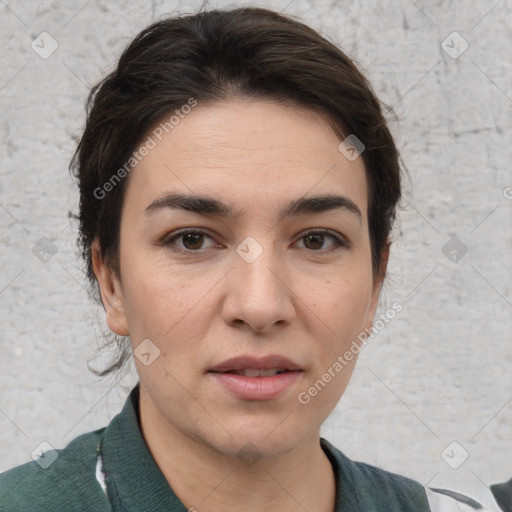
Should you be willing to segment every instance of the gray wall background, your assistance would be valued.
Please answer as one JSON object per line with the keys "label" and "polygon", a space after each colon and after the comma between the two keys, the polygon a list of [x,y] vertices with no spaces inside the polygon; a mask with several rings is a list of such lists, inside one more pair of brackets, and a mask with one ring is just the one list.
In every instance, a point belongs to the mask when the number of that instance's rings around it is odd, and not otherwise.
{"label": "gray wall background", "polygon": [[[381,99],[394,107],[399,119],[391,124],[410,174],[397,228],[382,311],[398,300],[404,309],[364,350],[346,394],[324,426],[323,434],[353,459],[363,460],[436,487],[449,486],[477,497],[485,485],[512,478],[512,257],[512,111],[512,1],[388,1],[277,0],[256,3],[298,16],[344,48],[368,75]],[[200,1],[11,1],[0,4],[0,110],[1,187],[0,192],[0,471],[29,460],[34,449],[43,441],[59,449],[77,435],[103,426],[118,412],[136,378],[133,371],[121,379],[99,379],[87,370],[86,362],[94,357],[105,325],[101,310],[88,299],[80,260],[75,249],[76,225],[66,214],[77,209],[77,191],[66,169],[84,123],[84,104],[89,88],[112,68],[124,47],[145,26],[162,15],[197,11]],[[212,7],[249,4],[219,1],[209,2]],[[47,32],[59,46],[50,56],[52,40],[41,32]],[[107,359],[102,355],[94,364],[100,366]]]}

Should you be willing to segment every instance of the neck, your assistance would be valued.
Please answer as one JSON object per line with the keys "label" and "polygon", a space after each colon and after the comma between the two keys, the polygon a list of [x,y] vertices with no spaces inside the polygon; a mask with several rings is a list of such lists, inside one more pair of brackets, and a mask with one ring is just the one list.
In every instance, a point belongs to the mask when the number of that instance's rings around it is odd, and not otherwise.
{"label": "neck", "polygon": [[334,512],[336,485],[331,463],[321,448],[318,432],[306,439],[291,452],[271,459],[245,460],[223,454],[201,441],[196,440],[170,425],[144,400],[140,400],[140,418],[142,432],[147,445],[156,463],[174,492],[188,509],[203,512],[216,512],[220,510],[238,510],[243,502],[243,511],[254,512],[264,510],[275,512],[289,512],[299,510],[314,510],[318,512]]}

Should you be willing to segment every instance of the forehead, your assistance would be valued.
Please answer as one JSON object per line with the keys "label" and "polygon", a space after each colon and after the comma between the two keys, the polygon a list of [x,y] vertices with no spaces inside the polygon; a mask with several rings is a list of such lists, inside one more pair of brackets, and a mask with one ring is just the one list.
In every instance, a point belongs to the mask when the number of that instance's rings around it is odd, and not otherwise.
{"label": "forehead", "polygon": [[367,196],[366,178],[363,159],[349,160],[338,150],[340,140],[325,117],[312,110],[269,100],[231,100],[212,104],[198,105],[172,125],[162,125],[167,117],[148,132],[152,148],[139,162],[130,174],[126,204],[146,206],[163,193],[171,190],[219,197],[232,204],[236,203],[249,209],[268,207],[273,202],[277,212],[281,206],[278,202],[304,196],[334,193],[348,196],[365,215]]}

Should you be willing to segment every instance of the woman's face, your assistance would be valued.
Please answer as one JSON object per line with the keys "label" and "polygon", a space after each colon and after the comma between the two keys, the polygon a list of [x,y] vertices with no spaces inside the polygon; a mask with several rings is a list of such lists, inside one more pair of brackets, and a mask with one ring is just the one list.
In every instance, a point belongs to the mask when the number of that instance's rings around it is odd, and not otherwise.
{"label": "woman's face", "polygon": [[[362,157],[349,161],[338,149],[340,142],[324,117],[312,111],[271,101],[233,100],[210,105],[198,105],[161,139],[131,171],[125,194],[120,231],[120,282],[112,273],[98,272],[109,325],[117,334],[130,334],[145,408],[169,435],[178,432],[233,457],[248,445],[265,457],[283,454],[318,434],[320,426],[342,396],[355,364],[356,356],[338,372],[332,368],[363,330],[371,326],[381,282],[373,280],[367,213],[367,185]],[[330,368],[331,381],[317,387],[317,393],[307,391]]]}

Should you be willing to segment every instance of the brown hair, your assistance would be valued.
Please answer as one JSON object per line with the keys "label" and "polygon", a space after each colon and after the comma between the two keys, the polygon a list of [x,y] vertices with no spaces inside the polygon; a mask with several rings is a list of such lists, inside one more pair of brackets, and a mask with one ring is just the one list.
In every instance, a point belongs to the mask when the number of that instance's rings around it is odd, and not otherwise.
{"label": "brown hair", "polygon": [[[97,237],[102,255],[113,270],[119,271],[118,243],[121,211],[128,174],[120,173],[148,132],[160,120],[190,102],[191,98],[200,103],[225,100],[234,96],[275,99],[292,102],[324,113],[340,139],[353,134],[366,146],[363,153],[369,193],[368,215],[374,275],[378,273],[395,216],[396,206],[401,194],[399,155],[383,115],[382,108],[370,85],[351,60],[337,47],[306,25],[289,17],[262,8],[238,8],[230,10],[212,10],[156,22],[142,31],[124,51],[115,70],[92,89],[87,102],[87,123],[70,167],[78,180],[80,189],[79,242],[93,293],[99,298],[92,262],[91,244]],[[125,343],[117,362],[100,374],[104,375],[122,366],[129,353]],[[104,193],[98,193],[117,173],[121,178]]]}

